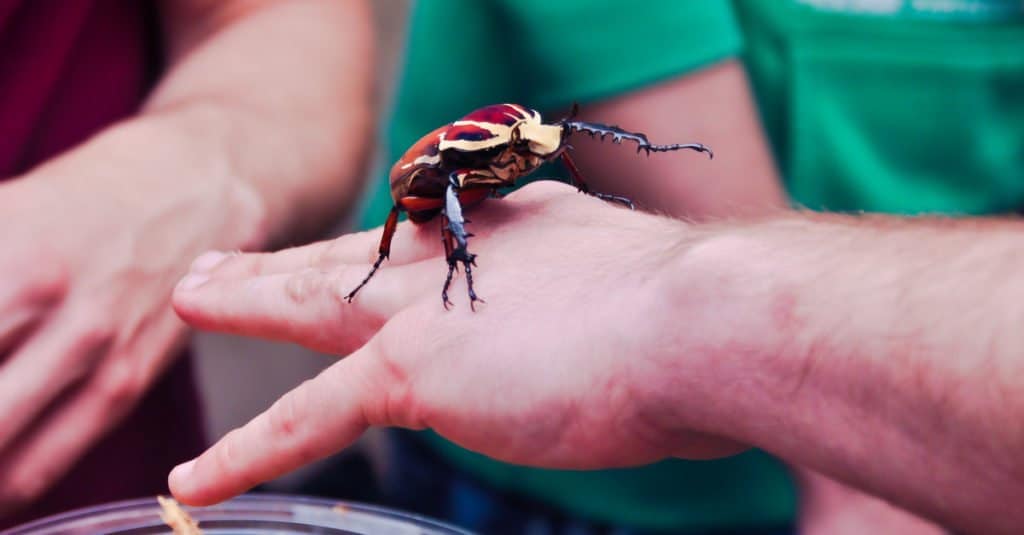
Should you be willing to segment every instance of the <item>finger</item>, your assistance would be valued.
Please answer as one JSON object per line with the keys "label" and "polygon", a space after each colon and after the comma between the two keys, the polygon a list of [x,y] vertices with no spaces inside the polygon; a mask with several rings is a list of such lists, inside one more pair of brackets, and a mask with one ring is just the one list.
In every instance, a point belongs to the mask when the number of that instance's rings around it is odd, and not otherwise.
{"label": "finger", "polygon": [[63,298],[66,289],[65,284],[66,280],[56,268],[32,267],[32,281],[28,284],[11,284],[11,279],[7,279],[4,283],[0,283],[0,356],[19,343],[46,312]]}
{"label": "finger", "polygon": [[146,389],[166,367],[183,331],[182,323],[169,311],[129,347],[124,348],[120,354],[110,354],[91,377],[61,400],[59,405],[50,409],[39,423],[34,425],[28,433],[19,436],[15,446],[0,458],[0,511],[20,508],[39,497],[69,471],[80,458],[133,408]]}
{"label": "finger", "polygon": [[54,318],[54,320],[35,332],[25,343],[15,351],[0,370],[0,422],[0,451],[4,450],[55,398],[80,379],[108,352],[113,339],[110,333],[70,319]]}
{"label": "finger", "polygon": [[[378,259],[383,228],[346,235],[333,239],[271,253],[248,253],[234,254],[211,251],[200,256],[193,263],[191,271],[195,273],[203,273],[215,278],[232,279],[271,274],[293,272],[306,268],[321,269],[330,269],[338,265],[372,263]],[[390,254],[387,261],[389,265],[401,265],[414,262],[443,253],[439,226],[429,225],[422,226],[406,223],[398,225],[390,247]]]}
{"label": "finger", "polygon": [[17,258],[14,266],[7,265],[0,276],[0,315],[5,315],[21,304],[26,303],[34,305],[40,305],[51,304],[59,300],[67,293],[68,277],[66,271],[59,264],[52,262],[38,262],[23,258]]}
{"label": "finger", "polygon": [[40,496],[69,471],[74,464],[104,433],[121,420],[130,404],[116,392],[106,391],[94,384],[86,384],[81,387],[54,413],[33,427],[29,435],[19,435],[13,444],[14,449],[5,453],[0,470],[0,512],[16,510],[27,505]]}
{"label": "finger", "polygon": [[242,427],[232,431],[197,458],[175,468],[169,476],[169,486],[175,497],[183,503],[194,505],[213,504],[241,493],[261,482],[269,480],[349,446],[372,424],[387,423],[373,420],[372,415],[384,413],[380,408],[387,404],[387,389],[398,386],[381,381],[380,360],[375,341],[371,341],[349,357],[340,361],[317,376],[283,396],[267,410]]}
{"label": "finger", "polygon": [[0,361],[4,360],[3,356],[24,341],[36,326],[37,327],[43,315],[45,308],[38,306],[20,308],[8,314],[0,315]]}
{"label": "finger", "polygon": [[243,279],[221,279],[197,280],[193,274],[183,279],[174,292],[172,300],[175,309],[185,321],[199,328],[237,334],[295,342],[311,348],[336,354],[345,354],[366,342],[387,319],[419,298],[430,286],[427,281],[441,280],[444,263],[425,262],[402,266],[381,268],[350,302],[346,298],[370,272],[370,266],[364,264],[342,266],[326,271],[308,268],[297,272],[255,276]]}

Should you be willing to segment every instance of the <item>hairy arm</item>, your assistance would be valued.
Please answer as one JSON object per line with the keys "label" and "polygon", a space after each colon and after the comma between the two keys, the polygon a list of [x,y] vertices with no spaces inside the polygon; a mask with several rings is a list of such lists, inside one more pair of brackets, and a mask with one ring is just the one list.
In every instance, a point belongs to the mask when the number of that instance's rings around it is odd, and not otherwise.
{"label": "hairy arm", "polygon": [[[706,310],[702,337],[686,331],[675,337],[675,354],[706,351],[705,382],[686,384],[703,388],[716,407],[706,429],[758,446],[956,526],[989,532],[1010,532],[1024,521],[1017,505],[1024,494],[1024,465],[1019,454],[1024,443],[1024,362],[1019,353],[1024,344],[1024,281],[1016,275],[1024,258],[1024,226],[1018,221],[919,219],[806,215],[724,230],[684,254],[674,270],[676,317],[692,317],[694,308]],[[678,404],[684,412],[694,405]]]}
{"label": "hairy arm", "polygon": [[757,223],[692,225],[612,207],[556,184],[538,182],[473,215],[481,266],[475,281],[488,306],[471,313],[463,300],[447,313],[439,304],[437,266],[444,254],[431,231],[398,225],[396,254],[352,305],[338,298],[365,275],[379,236],[374,231],[277,253],[202,259],[175,292],[175,306],[186,320],[200,327],[292,341],[349,356],[286,396],[259,417],[171,475],[171,490],[187,503],[212,503],[346,445],[370,425],[429,427],[467,447],[509,462],[557,468],[587,468],[636,465],[670,456],[695,458],[734,453],[738,444],[752,444],[956,528],[988,533],[1012,533],[1023,521],[1018,503],[1024,494],[1021,418],[1024,413],[1024,363],[1019,359],[1022,282],[1014,278],[1024,227],[1018,222],[925,220],[792,214]]}
{"label": "hairy arm", "polygon": [[[611,191],[633,198],[641,208],[693,220],[707,220],[777,213],[785,206],[785,197],[754,104],[746,75],[739,61],[731,60],[637,91],[585,106],[581,111],[582,118],[642,131],[655,143],[701,142],[715,150],[715,160],[708,160],[704,155],[687,151],[643,157],[634,156],[630,146],[613,146],[579,134],[572,139],[573,153],[596,191]],[[819,533],[856,532],[866,527],[856,519],[863,517],[868,526],[889,520],[891,530],[909,534],[938,533],[917,519],[799,466],[794,466],[801,493],[800,517],[801,530],[809,535]]]}

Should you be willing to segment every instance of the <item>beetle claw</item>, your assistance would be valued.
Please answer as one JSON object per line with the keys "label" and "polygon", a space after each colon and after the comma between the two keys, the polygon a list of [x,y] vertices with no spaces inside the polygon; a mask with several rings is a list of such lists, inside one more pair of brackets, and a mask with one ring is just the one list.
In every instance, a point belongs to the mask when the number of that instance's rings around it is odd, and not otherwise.
{"label": "beetle claw", "polygon": [[443,307],[444,305],[445,310],[450,310],[450,308],[453,304],[448,297],[448,292],[452,279],[453,273],[457,268],[457,267],[454,261],[449,260],[449,269],[441,292]]}

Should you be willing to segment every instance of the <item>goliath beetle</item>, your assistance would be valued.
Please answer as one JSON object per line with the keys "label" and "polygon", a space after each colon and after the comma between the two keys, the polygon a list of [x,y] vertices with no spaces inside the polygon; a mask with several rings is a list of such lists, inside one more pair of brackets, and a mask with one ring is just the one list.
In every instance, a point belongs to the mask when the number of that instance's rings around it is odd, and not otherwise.
{"label": "goliath beetle", "polygon": [[462,207],[478,203],[501,188],[513,186],[518,178],[528,175],[546,162],[559,158],[568,170],[573,184],[581,192],[633,208],[633,202],[623,197],[591,191],[569,154],[568,138],[574,131],[604,138],[609,135],[616,144],[626,139],[637,143],[637,152],[664,152],[686,149],[704,152],[713,157],[712,151],[701,143],[660,145],[651,144],[644,134],[629,132],[618,127],[574,120],[577,109],[575,105],[569,116],[551,124],[544,123],[539,112],[520,105],[507,103],[487,106],[476,110],[458,120],[435,129],[416,142],[391,168],[389,179],[394,204],[385,223],[376,261],[363,281],[345,297],[349,303],[370,279],[388,256],[400,213],[404,211],[413,223],[422,224],[440,214],[443,241],[449,270],[442,290],[442,301],[445,308],[449,307],[448,290],[458,263],[464,265],[471,308],[481,299],[474,292],[471,267],[475,264],[475,255],[468,252],[467,239],[473,235],[466,233]]}

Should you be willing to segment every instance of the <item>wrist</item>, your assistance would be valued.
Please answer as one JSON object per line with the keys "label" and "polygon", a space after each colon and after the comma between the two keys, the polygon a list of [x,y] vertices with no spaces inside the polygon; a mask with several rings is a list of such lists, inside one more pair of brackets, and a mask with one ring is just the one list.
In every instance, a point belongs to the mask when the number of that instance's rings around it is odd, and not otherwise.
{"label": "wrist", "polygon": [[[187,201],[215,211],[217,215],[211,222],[218,238],[213,246],[225,249],[261,249],[270,241],[272,203],[276,202],[258,188],[239,162],[241,150],[232,135],[231,116],[217,105],[190,105],[177,108],[171,113],[155,113],[142,116],[133,122],[122,125],[125,136],[134,136],[140,146],[164,145],[165,149],[158,149],[155,154],[167,165],[168,172],[157,173],[155,178],[167,186],[167,192],[188,189]],[[182,181],[188,182],[186,189],[181,186]]]}
{"label": "wrist", "polygon": [[769,425],[778,433],[780,424],[769,411],[779,407],[779,402],[799,389],[800,378],[805,366],[803,354],[793,342],[798,324],[796,285],[789,283],[794,277],[782,251],[773,248],[770,232],[761,232],[760,226],[774,223],[702,225],[688,228],[678,242],[673,256],[659,279],[663,281],[662,298],[668,311],[666,376],[675,378],[667,397],[676,408],[678,420],[699,431],[754,445],[765,436],[762,428]]}
{"label": "wrist", "polygon": [[267,202],[236,170],[213,121],[200,115],[208,113],[176,112],[172,114],[147,115],[113,125],[74,149],[31,173],[32,179],[44,187],[47,182],[59,185],[54,190],[73,197],[74,202],[89,205],[102,212],[90,220],[110,221],[109,214],[116,213],[119,226],[136,225],[142,230],[151,226],[169,225],[199,248],[248,249],[261,247],[267,240]]}

